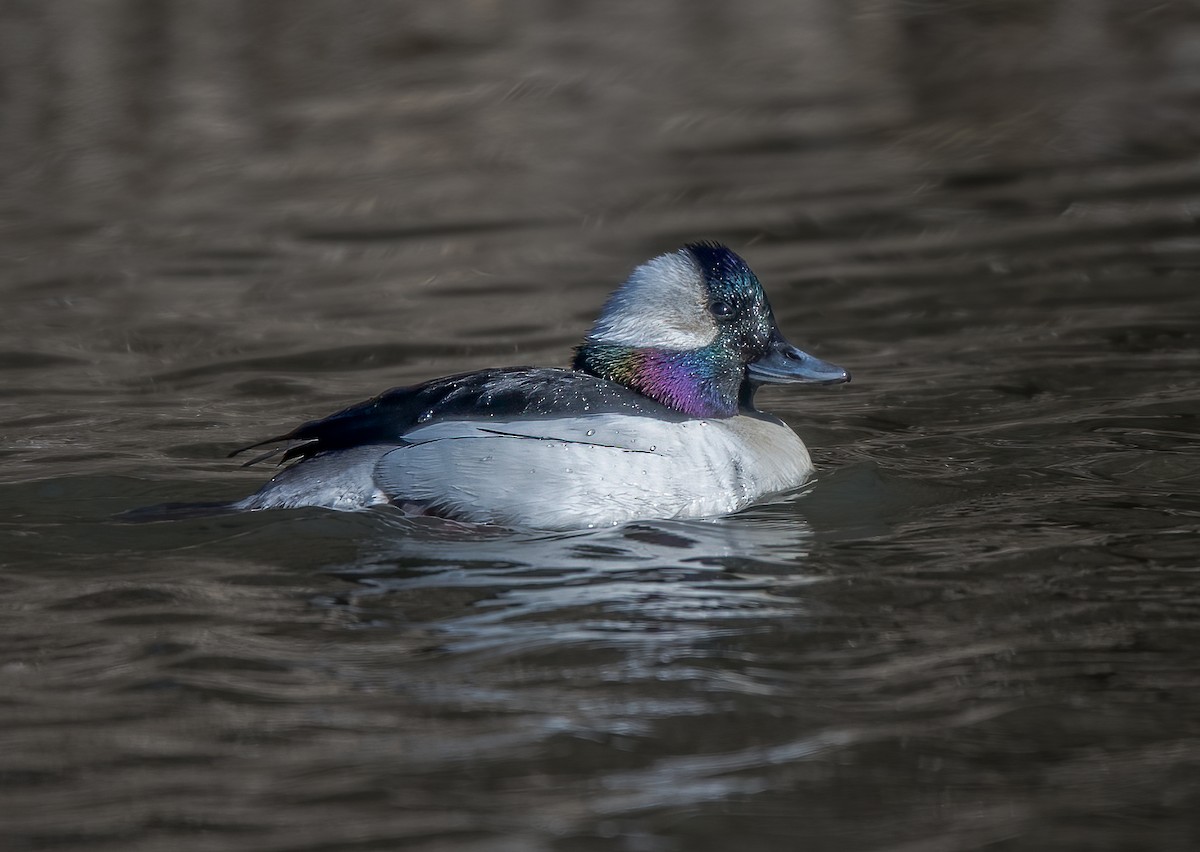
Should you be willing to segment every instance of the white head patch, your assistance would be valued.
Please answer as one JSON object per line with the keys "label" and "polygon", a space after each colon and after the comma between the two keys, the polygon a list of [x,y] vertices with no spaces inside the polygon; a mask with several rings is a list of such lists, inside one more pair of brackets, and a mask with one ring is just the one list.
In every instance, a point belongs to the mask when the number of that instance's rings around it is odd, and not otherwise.
{"label": "white head patch", "polygon": [[625,283],[611,296],[587,336],[588,340],[634,347],[685,350],[703,348],[717,337],[717,327],[708,310],[707,290],[703,273],[687,249],[658,256],[636,268]]}

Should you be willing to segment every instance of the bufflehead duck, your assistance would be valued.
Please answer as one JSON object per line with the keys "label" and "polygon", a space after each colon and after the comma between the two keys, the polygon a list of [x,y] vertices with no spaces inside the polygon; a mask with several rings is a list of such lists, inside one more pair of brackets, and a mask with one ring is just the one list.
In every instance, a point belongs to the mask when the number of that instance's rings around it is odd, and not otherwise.
{"label": "bufflehead duck", "polygon": [[611,296],[575,354],[572,369],[516,367],[459,374],[397,389],[234,453],[275,445],[246,465],[277,457],[280,464],[294,460],[255,494],[225,507],[236,511],[311,506],[350,510],[392,502],[408,511],[470,522],[545,529],[566,529],[614,525],[633,520],[708,517],[737,511],[765,496],[800,486],[813,471],[809,453],[800,438],[782,421],[754,408],[754,394],[761,384],[847,383],[849,372],[797,349],[782,337],[759,280],[737,254],[715,243],[696,243],[646,262]]}

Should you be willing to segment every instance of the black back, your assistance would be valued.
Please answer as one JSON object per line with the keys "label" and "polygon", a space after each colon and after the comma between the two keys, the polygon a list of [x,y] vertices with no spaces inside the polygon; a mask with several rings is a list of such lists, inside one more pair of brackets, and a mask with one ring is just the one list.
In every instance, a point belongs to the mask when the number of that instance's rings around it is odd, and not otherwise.
{"label": "black back", "polygon": [[272,444],[302,442],[295,446],[274,449],[247,462],[247,466],[283,453],[280,463],[296,458],[307,458],[320,453],[376,443],[404,444],[404,436],[415,427],[450,420],[511,420],[618,413],[678,422],[689,419],[687,415],[669,408],[622,385],[575,370],[518,367],[491,369],[440,378],[416,385],[395,388],[322,419],[307,422],[291,432],[236,450],[232,455]]}

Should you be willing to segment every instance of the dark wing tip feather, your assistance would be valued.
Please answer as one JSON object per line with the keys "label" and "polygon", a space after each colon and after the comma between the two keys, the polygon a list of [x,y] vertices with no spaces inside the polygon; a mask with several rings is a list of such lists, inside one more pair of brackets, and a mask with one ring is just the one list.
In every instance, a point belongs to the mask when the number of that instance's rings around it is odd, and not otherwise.
{"label": "dark wing tip feather", "polygon": [[285,442],[290,439],[288,435],[281,435],[240,447],[228,453],[227,457],[232,458],[237,456],[250,450],[273,444],[277,444]]}
{"label": "dark wing tip feather", "polygon": [[296,440],[292,433],[271,438],[238,448],[229,453],[227,457],[232,458],[248,451],[264,447],[272,446],[267,451],[259,454],[242,463],[241,467],[249,467],[283,454],[278,463],[281,464],[291,459],[304,454],[306,449],[314,442],[309,441],[293,446],[277,446],[283,444],[287,444]]}

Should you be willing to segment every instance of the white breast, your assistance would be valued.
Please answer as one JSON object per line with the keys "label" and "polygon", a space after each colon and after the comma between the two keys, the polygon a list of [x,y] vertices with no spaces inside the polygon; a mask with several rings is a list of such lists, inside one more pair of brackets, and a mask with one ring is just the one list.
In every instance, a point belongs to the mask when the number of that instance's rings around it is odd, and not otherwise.
{"label": "white breast", "polygon": [[555,529],[610,525],[637,519],[707,517],[733,512],[768,494],[801,485],[812,470],[809,455],[801,440],[785,425],[773,419],[742,416],[724,420],[667,422],[645,417],[607,414],[594,417],[511,422],[442,422],[415,430],[404,436],[411,444],[386,452],[374,467],[374,481],[392,500],[425,503],[461,520]]}

